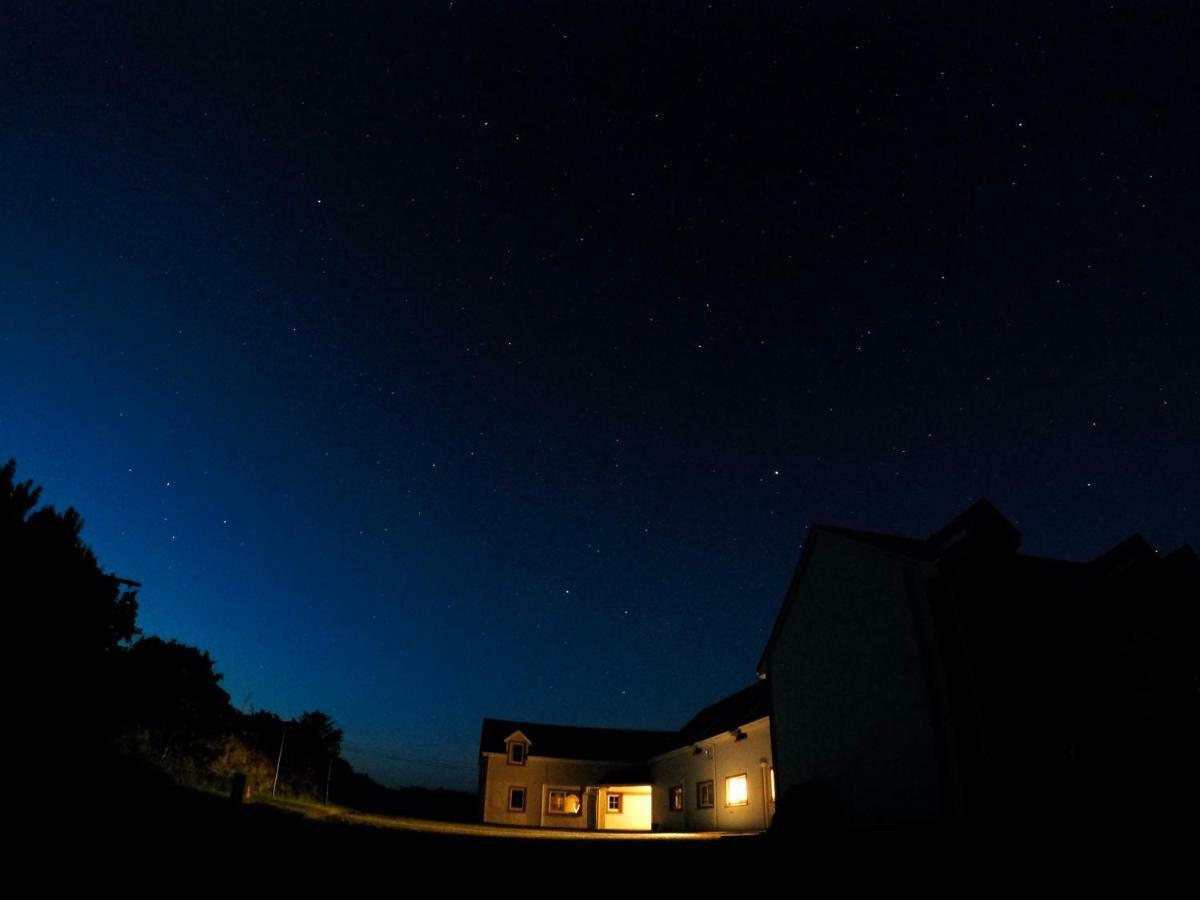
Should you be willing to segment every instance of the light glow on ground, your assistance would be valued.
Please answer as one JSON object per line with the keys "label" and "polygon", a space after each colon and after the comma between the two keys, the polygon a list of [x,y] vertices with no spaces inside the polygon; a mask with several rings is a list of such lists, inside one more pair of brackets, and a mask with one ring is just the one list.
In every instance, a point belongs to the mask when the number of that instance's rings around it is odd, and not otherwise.
{"label": "light glow on ground", "polygon": [[364,825],[416,832],[494,838],[553,840],[694,841],[712,840],[734,835],[726,832],[640,832],[586,831],[546,828],[534,828],[446,822],[364,813],[341,807],[281,801],[260,801],[316,820]]}

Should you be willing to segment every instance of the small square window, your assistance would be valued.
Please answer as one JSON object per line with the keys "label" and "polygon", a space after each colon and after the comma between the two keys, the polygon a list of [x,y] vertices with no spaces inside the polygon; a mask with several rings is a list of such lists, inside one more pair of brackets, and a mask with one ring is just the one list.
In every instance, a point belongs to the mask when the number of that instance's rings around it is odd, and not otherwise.
{"label": "small square window", "polygon": [[683,796],[684,798],[683,785],[673,785],[670,790],[669,803],[669,811],[683,811]]}
{"label": "small square window", "polygon": [[524,812],[526,808],[526,789],[522,786],[510,786],[509,793],[508,807],[509,811]]}
{"label": "small square window", "polygon": [[622,794],[609,792],[607,796],[607,808],[609,812],[616,813],[622,812]]}
{"label": "small square window", "polygon": [[508,759],[509,764],[516,765],[524,765],[526,760],[526,744],[519,742],[513,742],[508,745],[509,754]]}
{"label": "small square window", "polygon": [[714,805],[714,782],[711,780],[697,783],[697,804],[698,808],[712,808]]}

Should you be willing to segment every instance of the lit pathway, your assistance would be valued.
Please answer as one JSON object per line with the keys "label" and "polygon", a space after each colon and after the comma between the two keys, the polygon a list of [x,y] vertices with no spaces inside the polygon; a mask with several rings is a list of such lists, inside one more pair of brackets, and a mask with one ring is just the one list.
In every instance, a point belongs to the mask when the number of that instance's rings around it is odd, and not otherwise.
{"label": "lit pathway", "polygon": [[325,807],[305,804],[276,802],[269,805],[300,814],[315,820],[349,823],[417,832],[495,838],[576,840],[669,841],[700,841],[732,836],[731,833],[715,832],[688,833],[640,832],[606,832],[532,828],[446,822],[363,813],[340,807]]}

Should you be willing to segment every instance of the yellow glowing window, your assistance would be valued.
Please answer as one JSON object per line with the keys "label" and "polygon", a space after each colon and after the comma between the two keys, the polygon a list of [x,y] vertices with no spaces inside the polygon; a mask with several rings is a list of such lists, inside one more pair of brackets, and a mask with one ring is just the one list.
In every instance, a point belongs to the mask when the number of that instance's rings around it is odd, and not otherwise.
{"label": "yellow glowing window", "polygon": [[733,806],[746,805],[748,802],[748,791],[747,778],[746,774],[741,774],[737,775],[726,777],[726,806]]}
{"label": "yellow glowing window", "polygon": [[557,815],[579,815],[582,809],[581,796],[576,792],[557,790],[550,790],[548,796],[548,812]]}
{"label": "yellow glowing window", "polygon": [[775,778],[773,766],[770,770],[770,800],[775,803],[776,797]]}

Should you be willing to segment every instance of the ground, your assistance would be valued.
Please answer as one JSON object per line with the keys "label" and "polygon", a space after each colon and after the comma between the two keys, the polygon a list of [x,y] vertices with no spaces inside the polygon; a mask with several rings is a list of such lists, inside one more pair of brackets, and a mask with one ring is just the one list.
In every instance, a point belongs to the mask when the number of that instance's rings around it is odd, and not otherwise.
{"label": "ground", "polygon": [[[1032,827],[1020,832],[889,831],[779,836],[757,835],[595,835],[394,818],[294,802],[259,802],[235,806],[224,796],[182,788],[159,778],[111,776],[97,781],[76,817],[57,816],[43,835],[55,877],[83,876],[93,887],[107,882],[172,890],[215,878],[223,892],[255,885],[297,884],[309,895],[328,882],[342,891],[386,888],[389,894],[428,889],[431,879],[443,888],[478,884],[490,893],[511,886],[563,888],[594,885],[606,893],[642,893],[658,885],[674,891],[693,885],[712,891],[725,884],[742,891],[752,883],[778,890],[836,883],[839,888],[866,884],[893,892],[906,881],[928,895],[1011,884],[1077,890],[1085,883],[1121,881],[1133,870],[1140,888],[1166,877],[1191,851],[1194,834],[1095,834],[1084,837]],[[101,868],[84,863],[99,858]]]}

